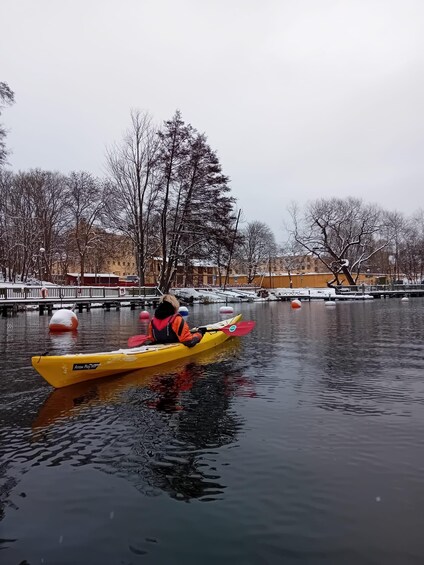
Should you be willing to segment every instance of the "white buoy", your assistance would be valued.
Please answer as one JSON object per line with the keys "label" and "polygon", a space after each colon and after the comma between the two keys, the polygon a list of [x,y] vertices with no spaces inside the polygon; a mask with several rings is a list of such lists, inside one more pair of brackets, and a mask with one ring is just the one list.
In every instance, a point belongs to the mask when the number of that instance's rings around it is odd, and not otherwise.
{"label": "white buoy", "polygon": [[188,316],[189,312],[187,307],[183,306],[180,306],[179,309],[179,313],[184,317]]}
{"label": "white buoy", "polygon": [[140,320],[150,320],[150,313],[148,311],[144,310],[140,312],[139,317]]}
{"label": "white buoy", "polygon": [[221,308],[220,306],[219,312],[222,314],[232,314],[234,311],[232,307],[230,306],[222,306]]}
{"label": "white buoy", "polygon": [[407,297],[402,297],[401,300],[403,302],[408,302],[409,300],[409,298]]}
{"label": "white buoy", "polygon": [[73,311],[66,309],[59,309],[53,314],[51,319],[49,323],[49,330],[53,332],[72,331],[77,329],[78,325],[78,319],[76,315]]}
{"label": "white buoy", "polygon": [[301,307],[301,301],[297,299],[295,299],[291,301],[291,308],[294,309],[300,309]]}
{"label": "white buoy", "polygon": [[325,301],[325,305],[328,306],[334,306],[336,305],[336,301],[328,300],[329,301]]}

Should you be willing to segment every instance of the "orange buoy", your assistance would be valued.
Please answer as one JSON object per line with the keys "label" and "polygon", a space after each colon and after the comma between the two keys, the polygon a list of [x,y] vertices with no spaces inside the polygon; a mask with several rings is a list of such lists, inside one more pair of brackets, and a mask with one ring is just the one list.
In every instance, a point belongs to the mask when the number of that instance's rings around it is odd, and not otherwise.
{"label": "orange buoy", "polygon": [[49,323],[49,331],[54,332],[73,331],[77,329],[78,325],[78,319],[76,315],[73,311],[65,309],[58,309],[53,315]]}
{"label": "orange buoy", "polygon": [[301,304],[300,300],[296,299],[295,299],[291,301],[291,308],[293,309],[297,309],[301,308]]}
{"label": "orange buoy", "polygon": [[140,312],[139,317],[140,320],[150,320],[150,313],[148,311],[144,310]]}

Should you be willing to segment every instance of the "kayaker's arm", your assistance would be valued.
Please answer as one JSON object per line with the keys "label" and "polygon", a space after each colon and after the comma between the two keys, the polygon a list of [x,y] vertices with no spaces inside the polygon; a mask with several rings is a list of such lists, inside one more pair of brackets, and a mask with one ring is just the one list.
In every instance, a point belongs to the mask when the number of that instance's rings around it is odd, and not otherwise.
{"label": "kayaker's arm", "polygon": [[181,343],[188,347],[192,347],[201,341],[204,333],[205,332],[197,331],[194,333],[191,332],[188,325],[182,317],[178,316],[173,322],[172,327],[177,335],[180,342]]}

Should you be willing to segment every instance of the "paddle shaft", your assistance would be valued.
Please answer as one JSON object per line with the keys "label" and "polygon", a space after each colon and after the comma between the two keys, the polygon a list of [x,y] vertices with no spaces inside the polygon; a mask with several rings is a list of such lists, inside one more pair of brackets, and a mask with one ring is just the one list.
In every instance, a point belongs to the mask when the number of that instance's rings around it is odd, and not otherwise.
{"label": "paddle shaft", "polygon": [[[218,331],[222,331],[227,335],[232,337],[245,335],[251,332],[257,322],[251,321],[244,321],[236,324],[230,324],[221,328],[205,328],[205,331],[213,333]],[[141,334],[130,337],[128,340],[128,347],[137,347],[142,345],[148,338],[148,336],[144,334]],[[190,331],[195,332],[201,328],[194,328]]]}

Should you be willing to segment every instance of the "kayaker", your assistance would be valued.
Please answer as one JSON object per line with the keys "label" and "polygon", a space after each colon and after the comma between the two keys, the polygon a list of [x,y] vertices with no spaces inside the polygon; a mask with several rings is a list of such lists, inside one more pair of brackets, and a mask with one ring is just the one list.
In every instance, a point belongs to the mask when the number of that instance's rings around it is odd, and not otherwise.
{"label": "kayaker", "polygon": [[205,328],[201,328],[193,334],[190,330],[188,325],[182,316],[178,311],[180,306],[176,296],[169,294],[162,295],[162,297],[148,328],[148,335],[144,345],[149,345],[157,343],[176,343],[180,342],[188,347],[192,347],[200,342],[205,332]]}

